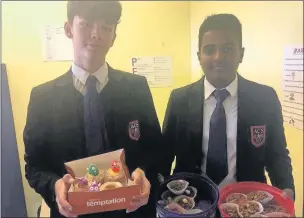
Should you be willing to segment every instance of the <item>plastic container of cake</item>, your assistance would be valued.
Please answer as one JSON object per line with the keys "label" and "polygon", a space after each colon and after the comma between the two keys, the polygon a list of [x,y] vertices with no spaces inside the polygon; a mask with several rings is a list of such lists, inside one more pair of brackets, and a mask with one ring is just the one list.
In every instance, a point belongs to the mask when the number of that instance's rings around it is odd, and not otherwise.
{"label": "plastic container of cake", "polygon": [[169,177],[158,187],[156,196],[157,205],[156,203],[157,213],[157,217],[168,218],[176,217],[179,218],[185,218],[189,217],[193,218],[206,217],[215,217],[217,207],[217,203],[219,199],[219,191],[217,187],[207,176],[189,173],[178,173]]}
{"label": "plastic container of cake", "polygon": [[268,185],[264,183],[252,182],[241,182],[224,186],[220,191],[220,195],[218,203],[218,207],[222,217],[229,217],[227,209],[227,204],[233,204],[238,205],[237,209],[242,218],[242,214],[239,207],[244,207],[244,204],[248,204],[248,202],[259,202],[259,207],[262,206],[262,210],[257,209],[257,213],[250,216],[253,217],[264,217],[268,215],[273,213],[278,214],[287,214],[291,217],[295,215],[294,202],[288,197],[284,196],[283,191],[275,187]]}

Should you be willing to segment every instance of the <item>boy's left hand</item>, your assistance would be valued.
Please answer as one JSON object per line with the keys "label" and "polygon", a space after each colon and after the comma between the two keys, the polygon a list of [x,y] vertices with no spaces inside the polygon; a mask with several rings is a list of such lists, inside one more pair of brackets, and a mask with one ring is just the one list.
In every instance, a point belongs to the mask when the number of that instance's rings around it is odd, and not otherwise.
{"label": "boy's left hand", "polygon": [[128,213],[133,212],[138,209],[138,208],[147,204],[149,199],[150,191],[151,186],[150,183],[146,177],[144,171],[139,168],[138,168],[133,172],[131,177],[135,184],[140,185],[141,189],[141,191],[140,195],[134,196],[131,202],[131,203],[130,207],[125,211]]}
{"label": "boy's left hand", "polygon": [[295,198],[293,190],[289,189],[284,189],[283,192],[284,190],[283,194],[285,197],[289,197],[290,198],[294,201],[294,196]]}

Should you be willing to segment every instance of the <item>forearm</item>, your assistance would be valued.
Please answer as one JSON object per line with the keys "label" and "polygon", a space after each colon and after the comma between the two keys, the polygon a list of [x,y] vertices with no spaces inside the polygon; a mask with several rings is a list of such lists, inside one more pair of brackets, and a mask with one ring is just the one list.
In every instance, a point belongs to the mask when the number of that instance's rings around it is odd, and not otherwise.
{"label": "forearm", "polygon": [[270,179],[272,184],[273,185],[283,190],[284,189],[290,189],[294,191],[295,191],[293,175],[292,174],[292,169],[290,161],[290,159],[287,155],[287,157],[281,158],[276,158],[276,161],[275,161],[266,167]]}
{"label": "forearm", "polygon": [[153,141],[151,139],[151,142],[147,141],[142,141],[139,146],[140,148],[139,150],[135,149],[130,149],[130,151],[126,150],[126,156],[127,154],[126,162],[128,167],[131,172],[138,168],[142,169],[144,172],[149,171],[156,169],[157,166],[160,160],[161,152],[154,143],[150,143]]}
{"label": "forearm", "polygon": [[170,176],[173,162],[174,160],[174,156],[171,150],[171,153],[168,153],[164,156],[162,161],[160,161],[158,169],[158,172],[164,176],[165,177],[166,177]]}
{"label": "forearm", "polygon": [[[289,152],[284,142],[285,138],[283,139],[282,137],[281,141],[275,140],[272,142],[270,147],[267,152],[266,170],[267,170],[269,177],[273,186],[275,186],[283,190],[284,189],[290,189],[294,191],[292,192],[295,192],[294,181],[292,170],[291,158],[289,156]],[[280,138],[278,135],[275,136]]]}
{"label": "forearm", "polygon": [[291,189],[294,193],[295,189],[294,184],[294,179],[292,173],[292,168],[291,159],[289,155],[289,151],[287,147],[286,137],[285,136],[283,122],[282,109],[278,97],[273,89],[272,95],[269,99],[273,100],[271,101],[272,109],[270,118],[271,120],[269,146],[267,149],[267,157],[266,168],[269,173],[269,176],[273,185],[281,189]]}
{"label": "forearm", "polygon": [[41,195],[41,196],[49,207],[50,208],[56,208],[55,192],[54,190],[56,181],[61,177],[55,174],[56,173],[49,172],[37,167],[31,166],[27,163],[25,166],[25,176],[29,183],[30,187],[34,189],[37,193]]}
{"label": "forearm", "polygon": [[150,161],[145,164],[145,172],[149,175],[157,176],[159,174],[164,175],[162,176],[167,177],[170,175],[171,171],[172,161],[173,163],[174,157],[170,154],[166,153],[164,149],[160,150],[159,149],[158,153],[151,156]]}
{"label": "forearm", "polygon": [[162,129],[163,143],[164,158],[162,162],[161,172],[164,177],[168,177],[171,173],[172,166],[176,153],[176,144],[177,146],[176,136],[177,132],[176,131],[176,118],[175,114],[174,109],[177,106],[174,106],[174,94],[175,92],[173,91],[170,96],[167,107]]}

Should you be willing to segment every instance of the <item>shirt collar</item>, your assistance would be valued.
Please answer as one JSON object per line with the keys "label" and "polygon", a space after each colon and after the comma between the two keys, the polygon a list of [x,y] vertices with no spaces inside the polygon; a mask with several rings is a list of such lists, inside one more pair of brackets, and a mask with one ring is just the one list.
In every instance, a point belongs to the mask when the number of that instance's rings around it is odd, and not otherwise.
{"label": "shirt collar", "polygon": [[[227,87],[223,88],[226,89],[230,94],[230,95],[232,98],[236,96],[237,94],[238,75],[237,74],[235,78]],[[204,96],[206,101],[216,89],[205,77],[204,82]]]}
{"label": "shirt collar", "polygon": [[[72,64],[72,71],[75,77],[76,77],[84,84],[85,84],[88,77],[89,77],[90,73],[86,71],[77,65],[76,65],[74,61]],[[95,72],[91,74],[95,76],[97,76],[96,77],[100,83],[101,84],[103,84],[106,80],[108,76],[108,67],[106,63],[105,63]]]}

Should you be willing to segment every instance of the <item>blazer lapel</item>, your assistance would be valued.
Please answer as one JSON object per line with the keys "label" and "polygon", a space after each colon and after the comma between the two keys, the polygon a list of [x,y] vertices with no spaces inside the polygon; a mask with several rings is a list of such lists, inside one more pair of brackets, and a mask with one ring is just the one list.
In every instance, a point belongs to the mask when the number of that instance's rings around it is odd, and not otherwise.
{"label": "blazer lapel", "polygon": [[72,75],[72,71],[70,70],[65,74],[59,78],[55,84],[57,92],[57,94],[56,99],[57,97],[56,111],[57,115],[65,127],[67,124],[70,128],[75,129],[80,129],[81,132],[81,128],[78,127],[83,127],[83,108],[82,101],[79,101],[78,97],[81,98],[81,94],[74,88]]}
{"label": "blazer lapel", "polygon": [[106,86],[103,91],[102,107],[104,118],[105,125],[106,129],[106,134],[108,145],[109,150],[113,150],[117,149],[116,145],[117,129],[120,127],[114,124],[119,123],[119,113],[116,112],[119,111],[118,105],[119,101],[123,101],[125,99],[119,98],[120,94],[118,93],[123,93],[123,87],[121,84],[122,77],[121,74],[114,69],[108,65],[109,72],[108,77],[109,75],[109,80],[107,85]]}
{"label": "blazer lapel", "polygon": [[189,134],[190,132],[189,138],[190,142],[191,150],[190,150],[194,158],[194,161],[196,166],[196,170],[199,171],[203,157],[202,148],[203,126],[203,115],[204,95],[204,77],[195,83],[190,91],[188,96],[189,98],[188,104],[189,114],[189,120],[190,129]]}
{"label": "blazer lapel", "polygon": [[105,88],[106,93],[104,96],[104,103],[103,107],[105,115],[109,113],[113,108],[114,104],[115,105],[118,95],[118,94],[121,90],[119,89],[123,88],[121,85],[122,76],[116,70],[109,66],[108,67],[109,71],[108,75],[109,77],[109,81],[106,87]]}
{"label": "blazer lapel", "polygon": [[[247,123],[248,119],[250,116],[250,99],[248,99],[248,95],[246,93],[247,90],[246,85],[246,80],[238,74],[238,110],[237,131],[237,164],[236,162],[237,168],[237,172],[246,172],[246,166],[243,166],[242,161],[244,157],[246,146],[244,146],[244,141],[248,140],[247,139],[248,134]],[[239,173],[237,173],[237,180],[239,180]]]}

